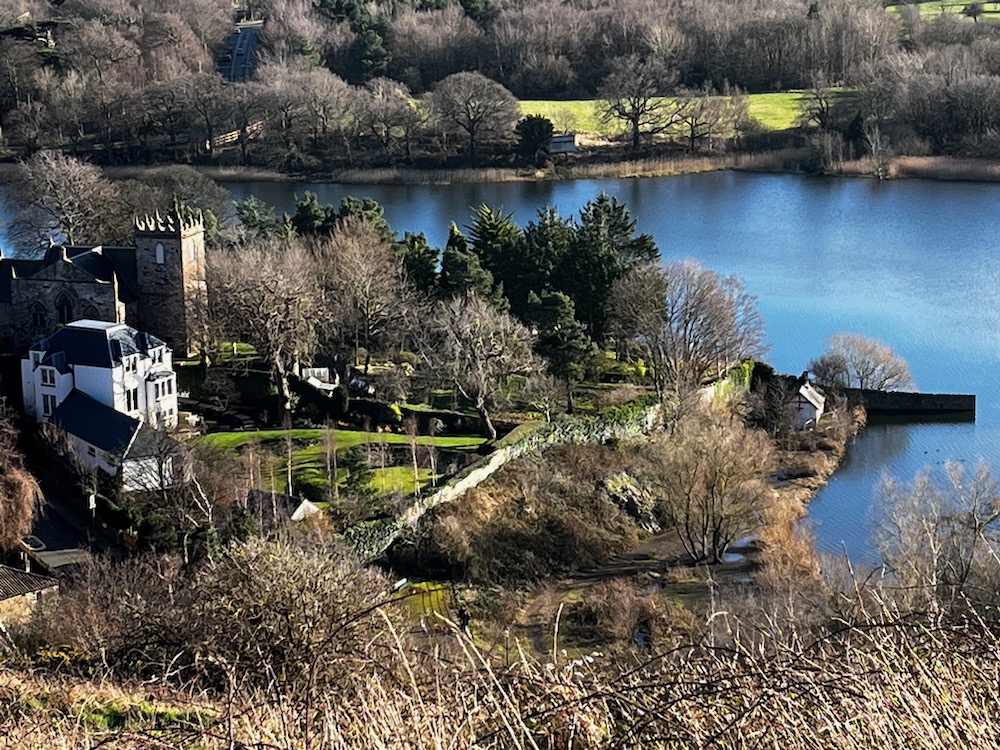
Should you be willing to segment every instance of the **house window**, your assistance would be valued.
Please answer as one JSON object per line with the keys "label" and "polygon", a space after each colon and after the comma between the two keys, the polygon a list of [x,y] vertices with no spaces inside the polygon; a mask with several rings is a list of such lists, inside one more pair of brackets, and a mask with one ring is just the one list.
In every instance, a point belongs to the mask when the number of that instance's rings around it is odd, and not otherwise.
{"label": "house window", "polygon": [[40,360],[40,352],[31,352],[31,359],[33,368],[37,368],[39,364]]}
{"label": "house window", "polygon": [[92,457],[96,457],[96,448],[93,446],[88,446],[88,455]]}
{"label": "house window", "polygon": [[67,295],[63,294],[57,298],[55,305],[58,323],[62,325],[65,325],[73,321],[73,309],[71,300]]}
{"label": "house window", "polygon": [[173,394],[173,379],[168,379],[164,385],[166,394]]}
{"label": "house window", "polygon": [[155,262],[160,265],[164,264],[164,247],[162,242],[157,242],[155,246]]}
{"label": "house window", "polygon": [[137,357],[127,357],[123,359],[123,367],[125,372],[129,372],[134,373],[137,371]]}
{"label": "house window", "polygon": [[53,394],[43,394],[42,400],[43,412],[43,416],[47,417],[52,415],[56,408],[56,396]]}
{"label": "house window", "polygon": [[139,408],[138,392],[138,388],[126,389],[125,393],[126,399],[126,411],[133,411]]}
{"label": "house window", "polygon": [[41,384],[44,386],[55,386],[55,370],[46,367],[41,369]]}
{"label": "house window", "polygon": [[154,386],[154,398],[158,400],[160,397],[160,387],[159,383],[155,383]]}

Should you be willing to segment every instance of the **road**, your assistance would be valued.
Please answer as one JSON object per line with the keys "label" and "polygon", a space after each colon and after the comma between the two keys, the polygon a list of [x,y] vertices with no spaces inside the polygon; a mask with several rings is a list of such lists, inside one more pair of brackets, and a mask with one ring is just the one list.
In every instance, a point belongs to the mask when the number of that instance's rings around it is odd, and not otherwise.
{"label": "road", "polygon": [[252,78],[256,63],[256,52],[263,21],[243,22],[237,25],[232,33],[227,39],[225,51],[219,61],[219,70],[229,82],[245,82]]}

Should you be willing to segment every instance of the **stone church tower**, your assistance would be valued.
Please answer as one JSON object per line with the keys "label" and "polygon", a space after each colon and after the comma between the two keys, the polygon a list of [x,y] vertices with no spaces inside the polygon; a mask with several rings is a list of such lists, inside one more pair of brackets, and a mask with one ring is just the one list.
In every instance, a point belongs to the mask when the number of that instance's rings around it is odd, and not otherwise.
{"label": "stone church tower", "polygon": [[178,206],[165,217],[158,214],[137,218],[134,225],[135,261],[136,265],[137,321],[133,326],[152,331],[165,340],[177,357],[193,354],[204,339],[202,334],[207,306],[206,267],[203,217],[201,211]]}

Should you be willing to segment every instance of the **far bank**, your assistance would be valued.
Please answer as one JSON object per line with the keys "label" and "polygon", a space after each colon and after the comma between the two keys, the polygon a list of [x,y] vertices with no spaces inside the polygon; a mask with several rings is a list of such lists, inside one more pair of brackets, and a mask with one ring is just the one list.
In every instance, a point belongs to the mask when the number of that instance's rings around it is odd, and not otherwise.
{"label": "far bank", "polygon": [[[810,151],[804,147],[748,154],[728,154],[716,156],[654,156],[636,160],[559,162],[541,168],[475,167],[448,169],[430,169],[411,167],[362,168],[310,173],[285,172],[255,167],[195,165],[199,172],[216,181],[233,182],[327,182],[344,184],[431,185],[524,182],[660,177],[728,170],[782,174],[813,174],[817,176],[856,177],[878,179],[872,159],[851,160],[821,172],[810,168]],[[922,179],[947,181],[1000,182],[1000,160],[936,156],[900,156],[891,158],[885,166],[883,180]],[[137,165],[104,168],[110,178],[123,179],[139,177],[173,165]],[[0,181],[6,182],[14,165],[4,163],[0,168]]]}

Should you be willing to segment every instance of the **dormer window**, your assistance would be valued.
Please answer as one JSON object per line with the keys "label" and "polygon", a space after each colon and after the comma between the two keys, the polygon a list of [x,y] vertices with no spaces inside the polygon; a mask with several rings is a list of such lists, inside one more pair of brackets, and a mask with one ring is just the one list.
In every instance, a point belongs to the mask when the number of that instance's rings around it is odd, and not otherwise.
{"label": "dormer window", "polygon": [[55,370],[44,366],[41,370],[41,384],[44,386],[54,386],[56,381],[55,374]]}
{"label": "dormer window", "polygon": [[31,359],[33,368],[37,368],[40,362],[41,356],[41,352],[31,352]]}
{"label": "dormer window", "polygon": [[155,246],[155,260],[156,264],[161,265],[165,263],[164,256],[164,246],[162,242],[157,242]]}

